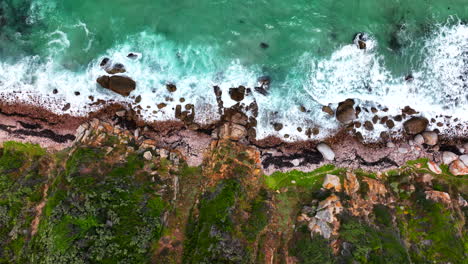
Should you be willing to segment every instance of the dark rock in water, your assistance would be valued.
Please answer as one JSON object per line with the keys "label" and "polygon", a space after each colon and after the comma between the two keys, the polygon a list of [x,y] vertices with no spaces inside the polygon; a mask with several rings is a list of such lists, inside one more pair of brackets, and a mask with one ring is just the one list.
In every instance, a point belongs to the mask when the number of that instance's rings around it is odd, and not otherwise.
{"label": "dark rock in water", "polygon": [[366,49],[366,42],[368,39],[367,35],[364,33],[361,32],[356,34],[353,41],[359,49]]}
{"label": "dark rock in water", "polygon": [[380,123],[381,124],[383,124],[387,122],[388,120],[388,116],[385,116],[381,118]]}
{"label": "dark rock in water", "polygon": [[412,118],[404,122],[404,128],[407,134],[412,135],[418,134],[424,131],[427,127],[429,123],[429,122],[426,118],[422,117],[412,117]]}
{"label": "dark rock in water", "polygon": [[237,88],[230,88],[229,91],[230,96],[232,100],[239,102],[243,100],[245,96],[245,90],[246,90],[244,86],[240,86]]}
{"label": "dark rock in water", "polygon": [[259,83],[263,86],[264,85],[269,85],[271,82],[271,77],[269,76],[262,76],[257,79]]}
{"label": "dark rock in water", "polygon": [[355,102],[351,99],[348,99],[343,102],[339,103],[338,107],[336,111],[336,117],[338,121],[345,124],[349,123],[353,120],[356,119],[356,113],[354,107],[353,107]]}
{"label": "dark rock in water", "polygon": [[57,94],[58,92],[58,90],[57,89],[53,89],[53,94]]}
{"label": "dark rock in water", "polygon": [[354,127],[356,128],[360,128],[362,126],[361,122],[357,121],[358,122],[354,122]]}
{"label": "dark rock in water", "polygon": [[140,103],[142,99],[141,95],[138,95],[135,99],[135,103]]}
{"label": "dark rock in water", "polygon": [[410,82],[414,80],[414,78],[412,74],[407,74],[409,75],[405,76],[405,81],[406,81]]}
{"label": "dark rock in water", "polygon": [[129,53],[127,56],[127,58],[133,59],[137,59],[138,58],[138,54],[134,53]]}
{"label": "dark rock in water", "polygon": [[396,115],[398,116],[394,116],[394,120],[398,122],[401,122],[403,118],[402,115]]}
{"label": "dark rock in water", "polygon": [[269,46],[267,43],[263,42],[262,43],[261,41],[260,46],[262,49],[266,49],[270,47]]}
{"label": "dark rock in water", "polygon": [[76,91],[74,92],[75,96],[79,96],[80,94],[80,92]]}
{"label": "dark rock in water", "polygon": [[330,115],[331,116],[335,115],[334,114],[334,112],[330,106],[323,106],[322,109],[322,111]]}
{"label": "dark rock in water", "polygon": [[378,112],[377,108],[373,107],[371,107],[371,112],[375,114],[376,113]]}
{"label": "dark rock in water", "polygon": [[372,122],[368,121],[365,121],[364,126],[364,128],[369,131],[370,131],[374,130],[374,126],[373,126]]}
{"label": "dark rock in water", "polygon": [[262,76],[257,79],[257,82],[258,80],[260,86],[259,87],[255,87],[255,91],[261,94],[266,96],[268,94],[269,86],[270,88],[271,78],[268,76]]}
{"label": "dark rock in water", "polygon": [[123,64],[119,63],[116,63],[110,66],[105,68],[105,71],[109,74],[113,74],[122,73],[126,72],[125,66]]}
{"label": "dark rock in water", "polygon": [[124,76],[102,76],[97,79],[97,82],[104,88],[110,89],[110,90],[123,96],[127,96],[129,95],[131,91],[135,90],[136,86],[136,85],[135,81],[134,81],[128,77]]}
{"label": "dark rock in water", "polygon": [[171,93],[176,91],[177,89],[177,87],[173,84],[167,84],[166,87],[169,92],[171,92]]}
{"label": "dark rock in water", "polygon": [[110,59],[106,57],[107,58],[102,59],[101,63],[100,64],[101,67],[103,67],[107,65],[109,63]]}
{"label": "dark rock in water", "polygon": [[268,95],[268,91],[263,87],[255,87],[255,89],[254,87],[255,91],[265,96]]}
{"label": "dark rock in water", "polygon": [[106,88],[108,89],[109,87],[109,83],[110,79],[109,76],[103,75],[105,76],[101,76],[97,78],[97,82],[101,87]]}
{"label": "dark rock in water", "polygon": [[372,121],[374,124],[378,124],[377,123],[379,119],[380,118],[376,115],[374,115],[373,119],[372,117]]}
{"label": "dark rock in water", "polygon": [[387,127],[390,129],[392,129],[395,125],[394,121],[392,120],[388,120],[385,122]]}
{"label": "dark rock in water", "polygon": [[274,123],[273,126],[275,130],[275,131],[279,131],[283,128],[283,124],[279,123]]}
{"label": "dark rock in water", "polygon": [[393,33],[392,34],[389,43],[389,47],[394,51],[398,51],[402,48],[402,44],[400,43],[398,38],[397,31]]}
{"label": "dark rock in water", "polygon": [[402,113],[408,115],[412,115],[420,113],[410,107],[409,106],[405,106],[402,110]]}
{"label": "dark rock in water", "polygon": [[62,111],[66,111],[70,109],[71,106],[70,103],[67,103],[62,109]]}

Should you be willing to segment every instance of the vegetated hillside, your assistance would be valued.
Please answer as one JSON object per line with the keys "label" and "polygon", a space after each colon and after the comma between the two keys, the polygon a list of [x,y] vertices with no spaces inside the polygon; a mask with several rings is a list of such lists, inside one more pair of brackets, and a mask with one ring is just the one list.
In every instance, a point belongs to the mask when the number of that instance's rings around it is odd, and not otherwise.
{"label": "vegetated hillside", "polygon": [[444,166],[442,174],[434,174],[427,167],[427,160],[415,160],[396,170],[381,172],[353,170],[326,165],[312,172],[293,171],[286,173],[277,172],[269,176],[263,175],[259,165],[259,153],[254,149],[229,140],[214,141],[201,167],[188,167],[180,153],[156,147],[156,142],[135,140],[127,133],[112,133],[104,131],[92,131],[70,148],[57,153],[49,153],[39,146],[5,141],[0,153],[0,263],[462,263],[466,263],[468,242],[466,233],[467,195],[466,176],[454,177]]}

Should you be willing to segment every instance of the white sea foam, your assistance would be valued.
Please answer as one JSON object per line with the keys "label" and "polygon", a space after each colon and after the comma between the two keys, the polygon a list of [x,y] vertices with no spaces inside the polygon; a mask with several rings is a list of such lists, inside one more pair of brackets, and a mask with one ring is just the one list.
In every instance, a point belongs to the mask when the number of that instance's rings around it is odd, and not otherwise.
{"label": "white sea foam", "polygon": [[[363,107],[389,107],[389,112],[377,114],[390,116],[400,114],[401,108],[408,105],[430,117],[437,117],[436,121],[445,121],[444,115],[452,115],[464,123],[468,122],[467,75],[468,27],[464,25],[440,26],[440,31],[427,40],[423,51],[425,59],[421,67],[413,72],[414,81],[406,82],[403,76],[394,76],[386,69],[383,57],[378,54],[378,43],[372,39],[367,42],[368,50],[359,50],[353,43],[337,49],[330,57],[315,62],[306,54],[301,62],[291,71],[299,74],[293,74],[277,87],[272,87],[270,95],[266,96],[256,93],[246,99],[246,104],[254,100],[259,104],[257,135],[261,138],[268,136],[289,134],[291,140],[306,138],[304,131],[308,128],[318,127],[321,133],[313,138],[323,138],[340,127],[336,120],[320,110],[323,105],[337,106],[339,102],[352,97]],[[117,45],[92,62],[83,71],[75,72],[57,63],[56,59],[66,52],[70,44],[65,33],[58,30],[47,35],[52,51],[50,58],[28,57],[16,63],[0,62],[0,94],[4,99],[30,101],[44,105],[54,112],[61,113],[64,105],[70,102],[71,108],[65,112],[77,115],[83,115],[96,109],[88,97],[110,101],[133,103],[133,99],[122,97],[100,87],[95,83],[96,78],[105,73],[99,66],[100,60],[105,57],[124,64],[127,70],[125,74],[137,81],[137,89],[131,95],[142,95],[142,101],[138,104],[143,108],[142,115],[149,120],[165,120],[175,118],[173,109],[183,97],[186,103],[195,104],[197,122],[207,123],[218,118],[213,86],[217,84],[223,91],[224,106],[228,107],[236,103],[229,98],[229,88],[241,85],[253,88],[261,72],[260,67],[244,66],[240,61],[223,61],[219,53],[218,47],[180,46],[160,36],[144,33],[130,37],[125,43]],[[371,132],[359,129],[368,139],[376,139],[382,131],[389,131],[384,125],[376,124]],[[299,89],[291,84],[297,82],[294,78],[301,73],[307,77]],[[178,90],[170,94],[165,87],[166,83],[176,83]],[[275,121],[284,124],[284,129],[279,132],[274,131],[272,125]],[[361,121],[372,119],[374,114],[363,111],[360,116]],[[136,61],[126,57],[132,51],[142,53]],[[82,27],[87,35],[93,35],[82,22],[75,27]],[[162,102],[169,104],[165,109],[158,110],[156,105]],[[304,113],[299,109],[299,105],[304,105],[308,111]],[[397,126],[390,131],[397,131],[401,126]],[[74,91],[79,91],[81,95],[75,96]],[[59,94],[51,93],[58,88]],[[302,132],[298,132],[297,127],[302,127]],[[173,101],[166,101],[167,96]],[[441,130],[448,129],[445,125]]]}

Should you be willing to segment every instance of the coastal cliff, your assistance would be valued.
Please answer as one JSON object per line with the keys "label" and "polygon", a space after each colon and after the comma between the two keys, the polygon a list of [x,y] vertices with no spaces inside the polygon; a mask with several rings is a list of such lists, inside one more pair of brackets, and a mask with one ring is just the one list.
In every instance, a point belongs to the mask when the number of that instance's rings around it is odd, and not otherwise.
{"label": "coastal cliff", "polygon": [[[434,152],[434,146],[421,145],[418,157],[396,148],[389,154],[375,146],[367,146],[346,137],[347,148],[340,147],[343,141],[337,138],[327,143],[334,152],[333,160],[324,160],[327,155],[322,148],[315,149],[310,143],[302,148],[284,143],[251,143],[237,136],[232,118],[208,133],[186,129],[159,126],[159,132],[150,126],[140,127],[136,119],[132,121],[131,113],[120,110],[108,115],[113,118],[90,119],[70,129],[70,137],[55,131],[53,137],[42,137],[29,133],[29,139],[44,139],[44,146],[58,138],[66,137],[64,142],[46,149],[34,144],[5,141],[1,143],[0,166],[0,262],[9,263],[319,263],[463,263],[467,253],[466,217],[468,212],[466,175],[456,175],[449,165],[438,163],[439,152]],[[386,155],[386,159],[359,154],[373,149],[375,155]],[[463,165],[464,155],[455,155],[454,160]],[[449,148],[439,139],[438,148]],[[31,131],[40,131],[45,128],[30,127]]]}

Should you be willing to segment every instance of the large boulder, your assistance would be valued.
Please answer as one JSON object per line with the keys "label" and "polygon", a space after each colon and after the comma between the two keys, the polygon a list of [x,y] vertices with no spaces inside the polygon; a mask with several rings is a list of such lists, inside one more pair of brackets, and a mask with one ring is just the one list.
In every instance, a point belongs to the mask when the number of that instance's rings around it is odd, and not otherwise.
{"label": "large boulder", "polygon": [[129,95],[136,87],[136,82],[130,78],[125,76],[100,76],[97,80],[98,83],[104,88],[112,90],[114,92],[119,94],[123,96],[129,96]]}
{"label": "large boulder", "polygon": [[331,148],[326,144],[325,143],[321,143],[317,145],[317,149],[322,155],[326,160],[330,160],[330,161],[334,160],[335,156],[335,154]]}
{"label": "large boulder", "polygon": [[420,133],[424,131],[427,127],[429,123],[429,122],[426,118],[422,117],[412,117],[412,118],[404,122],[404,128],[407,134],[411,135],[415,135]]}
{"label": "large boulder", "polygon": [[338,121],[342,123],[347,124],[356,119],[356,112],[353,106],[354,106],[355,101],[351,99],[347,99],[346,101],[340,102],[336,111],[336,117]]}
{"label": "large boulder", "polygon": [[109,76],[103,75],[105,76],[101,76],[96,79],[98,80],[96,80],[99,85],[104,88],[109,89],[109,84],[110,80]]}
{"label": "large boulder", "polygon": [[232,100],[239,102],[243,100],[244,99],[246,90],[244,86],[240,86],[237,88],[230,88],[229,91],[230,96]]}

